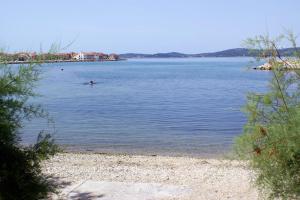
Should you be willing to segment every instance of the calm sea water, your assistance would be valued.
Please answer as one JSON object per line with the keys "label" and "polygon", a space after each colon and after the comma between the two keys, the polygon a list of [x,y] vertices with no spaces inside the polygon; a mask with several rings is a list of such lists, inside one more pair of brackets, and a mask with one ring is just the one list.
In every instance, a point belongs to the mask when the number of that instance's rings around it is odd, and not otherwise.
{"label": "calm sea water", "polygon": [[[267,88],[268,72],[250,70],[246,67],[250,65],[250,58],[201,58],[197,59],[144,59],[115,62],[45,64],[43,68],[43,78],[40,82],[37,91],[43,96],[33,100],[43,105],[55,122],[49,124],[44,120],[35,120],[31,122],[24,128],[23,139],[25,143],[33,143],[39,130],[55,131],[55,140],[70,150],[108,152],[120,152],[146,154],[189,155],[205,155],[218,154],[229,150],[235,137],[241,133],[247,117],[240,111],[245,102],[247,92],[253,91],[262,92]],[[94,86],[86,85],[91,79],[97,82]]]}

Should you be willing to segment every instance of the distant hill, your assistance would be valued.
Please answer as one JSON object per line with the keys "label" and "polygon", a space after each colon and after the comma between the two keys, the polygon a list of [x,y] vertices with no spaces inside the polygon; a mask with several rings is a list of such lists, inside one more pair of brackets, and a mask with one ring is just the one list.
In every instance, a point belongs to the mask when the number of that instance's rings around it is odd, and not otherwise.
{"label": "distant hill", "polygon": [[[119,54],[120,58],[128,59],[129,58],[177,58],[198,57],[248,57],[255,56],[255,53],[254,53],[248,49],[244,48],[233,48],[235,49],[231,49],[215,52],[206,53],[192,54],[187,54],[176,52],[163,53],[149,54],[129,53],[123,54]],[[285,49],[280,49],[279,51],[282,56],[292,56],[296,49],[292,48],[283,48]],[[300,51],[300,48],[297,48],[297,51]]]}
{"label": "distant hill", "polygon": [[250,54],[249,49],[243,48],[233,48],[235,49],[231,49],[215,52],[207,53],[193,54],[193,57],[235,57],[250,56]]}
{"label": "distant hill", "polygon": [[175,52],[170,52],[168,53],[164,53],[148,54],[131,53],[121,54],[119,54],[120,58],[125,58],[123,59],[130,58],[173,58],[171,57],[176,58],[191,57],[187,54],[186,54]]}
{"label": "distant hill", "polygon": [[179,58],[188,57],[188,55],[186,54],[175,52],[172,52],[168,53],[162,53],[152,54],[152,57],[156,58],[155,57],[159,58],[162,57],[169,58],[174,57]]}

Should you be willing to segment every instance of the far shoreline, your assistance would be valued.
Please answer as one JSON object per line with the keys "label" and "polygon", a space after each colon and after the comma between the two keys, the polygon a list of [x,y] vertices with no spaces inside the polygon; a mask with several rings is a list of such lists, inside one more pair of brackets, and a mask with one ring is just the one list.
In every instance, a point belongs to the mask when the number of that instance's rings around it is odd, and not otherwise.
{"label": "far shoreline", "polygon": [[35,61],[15,61],[1,62],[0,64],[36,64],[53,63],[70,63],[70,62],[74,63],[89,62],[109,62],[124,61],[128,59],[119,59],[117,60],[51,60]]}
{"label": "far shoreline", "polygon": [[8,61],[0,62],[0,64],[36,64],[55,63],[93,63],[112,62],[122,61],[135,60],[146,60],[165,59],[193,59],[214,58],[218,59],[219,58],[223,59],[226,58],[245,58],[250,59],[254,57],[248,56],[221,56],[209,57],[205,56],[201,57],[194,57],[190,56],[192,57],[136,57],[120,58],[116,60],[108,60],[110,59],[104,60],[53,60],[33,61]]}

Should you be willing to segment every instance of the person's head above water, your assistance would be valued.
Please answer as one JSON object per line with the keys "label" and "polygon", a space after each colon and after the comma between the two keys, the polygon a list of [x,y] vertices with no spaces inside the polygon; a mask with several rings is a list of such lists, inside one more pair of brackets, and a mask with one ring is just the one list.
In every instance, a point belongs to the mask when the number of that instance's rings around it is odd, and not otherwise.
{"label": "person's head above water", "polygon": [[90,84],[94,84],[95,83],[92,79],[90,82]]}

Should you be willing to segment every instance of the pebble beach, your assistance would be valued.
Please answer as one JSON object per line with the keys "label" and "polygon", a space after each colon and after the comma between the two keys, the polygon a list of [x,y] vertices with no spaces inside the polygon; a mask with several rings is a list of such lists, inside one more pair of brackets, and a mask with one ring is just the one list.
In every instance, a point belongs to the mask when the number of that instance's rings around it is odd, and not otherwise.
{"label": "pebble beach", "polygon": [[[249,199],[253,200],[258,199],[258,192],[252,183],[255,174],[248,169],[247,163],[235,160],[213,159],[208,159],[185,157],[151,156],[128,155],[114,154],[88,153],[60,153],[43,164],[43,172],[51,177],[60,184],[59,194],[53,196],[53,199],[139,199],[182,199],[186,200],[233,199]],[[123,188],[123,192],[117,188],[116,191],[111,190],[103,194],[96,196],[91,195],[72,198],[71,194],[84,183],[98,183],[96,182],[106,183],[106,189],[108,184],[112,187],[116,187]],[[126,190],[129,191],[128,187],[134,188],[132,194],[126,196]],[[160,192],[164,189],[153,189],[154,187],[159,188],[167,188],[168,194]],[[142,184],[143,189],[136,190],[137,183],[140,189]]]}

